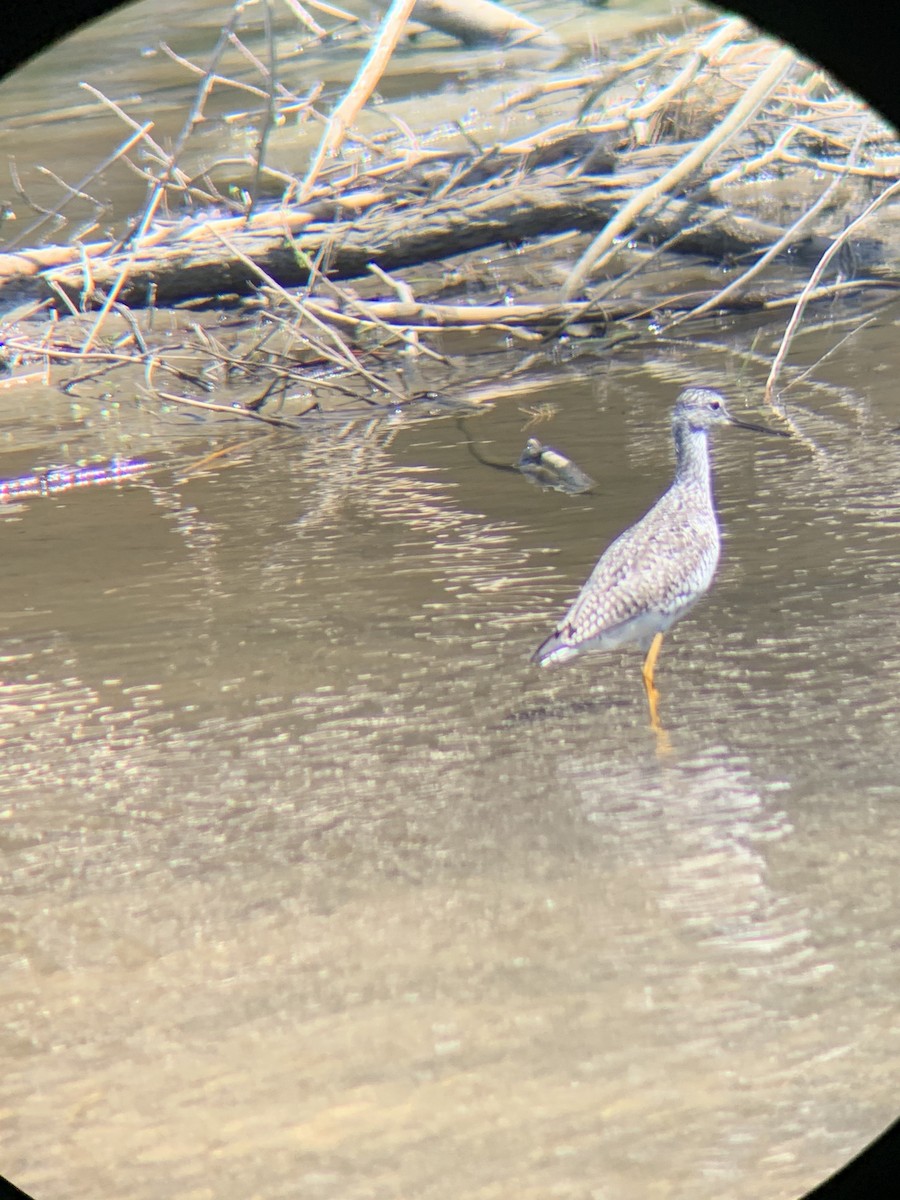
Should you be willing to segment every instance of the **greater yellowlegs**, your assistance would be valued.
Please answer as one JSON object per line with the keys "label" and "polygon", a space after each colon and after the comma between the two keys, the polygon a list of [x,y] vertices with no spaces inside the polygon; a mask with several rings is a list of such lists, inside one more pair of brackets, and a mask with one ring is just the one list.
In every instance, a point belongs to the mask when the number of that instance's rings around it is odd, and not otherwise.
{"label": "greater yellowlegs", "polygon": [[658,694],[654,684],[654,670],[665,632],[701,598],[712,582],[720,554],[720,531],[713,500],[708,431],[716,425],[727,424],[756,432],[785,436],[779,431],[739,420],[728,414],[723,397],[712,389],[693,387],[680,392],[674,408],[672,426],[676,452],[675,478],[669,488],[643,517],[614,540],[599,559],[582,590],[557,627],[532,656],[532,661],[542,665],[561,663],[585,651],[611,649],[635,643],[646,653],[642,671],[653,728],[659,731]]}

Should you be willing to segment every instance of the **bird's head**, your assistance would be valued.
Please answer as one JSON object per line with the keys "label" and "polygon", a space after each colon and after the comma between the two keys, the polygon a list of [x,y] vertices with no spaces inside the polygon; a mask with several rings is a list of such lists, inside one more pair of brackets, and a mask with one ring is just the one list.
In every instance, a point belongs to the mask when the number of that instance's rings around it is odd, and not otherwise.
{"label": "bird's head", "polygon": [[780,431],[739,420],[729,413],[723,396],[717,390],[701,387],[691,387],[683,390],[677,398],[673,413],[673,424],[685,426],[693,430],[706,430],[718,425],[729,425],[757,432],[781,436],[790,436]]}

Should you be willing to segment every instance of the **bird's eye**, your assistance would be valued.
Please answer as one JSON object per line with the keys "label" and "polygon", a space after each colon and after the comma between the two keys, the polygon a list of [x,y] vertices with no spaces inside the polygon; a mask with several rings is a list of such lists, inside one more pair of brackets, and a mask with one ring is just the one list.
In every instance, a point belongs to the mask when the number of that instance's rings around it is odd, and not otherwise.
{"label": "bird's eye", "polygon": [[710,408],[714,410],[720,410],[722,406],[720,401],[716,400],[710,402]]}

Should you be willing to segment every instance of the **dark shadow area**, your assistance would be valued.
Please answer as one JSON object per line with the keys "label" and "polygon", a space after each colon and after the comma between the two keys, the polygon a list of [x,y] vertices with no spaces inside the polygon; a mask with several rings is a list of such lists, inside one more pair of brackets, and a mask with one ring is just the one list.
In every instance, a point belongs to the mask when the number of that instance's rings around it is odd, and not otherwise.
{"label": "dark shadow area", "polygon": [[802,1200],[854,1200],[861,1197],[867,1197],[871,1200],[885,1200],[896,1195],[897,1190],[898,1170],[900,1166],[900,1120],[898,1120],[858,1156],[829,1179],[807,1194]]}

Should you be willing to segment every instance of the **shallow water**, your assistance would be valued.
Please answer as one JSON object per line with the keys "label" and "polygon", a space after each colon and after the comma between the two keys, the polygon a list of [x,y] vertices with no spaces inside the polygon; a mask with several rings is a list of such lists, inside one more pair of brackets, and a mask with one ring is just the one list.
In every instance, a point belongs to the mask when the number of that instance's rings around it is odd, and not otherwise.
{"label": "shallow water", "polygon": [[[896,1117],[900,754],[896,641],[900,411],[893,379],[898,308],[848,341],[811,380],[787,393],[791,441],[723,431],[714,448],[726,550],[714,590],[667,638],[657,675],[672,753],[661,756],[647,720],[636,654],[599,655],[553,671],[533,668],[527,658],[574,595],[604,544],[651,503],[671,472],[668,407],[683,382],[720,383],[739,415],[759,420],[760,376],[734,366],[754,331],[736,323],[670,348],[563,363],[528,396],[467,417],[363,422],[274,436],[235,423],[233,439],[249,443],[208,473],[190,475],[185,464],[229,440],[219,428],[171,418],[164,454],[144,481],[35,500],[3,515],[0,837],[4,861],[0,952],[1,1172],[35,1195],[150,1198],[164,1188],[186,1197],[657,1197],[793,1197],[825,1177]],[[1,398],[6,420],[0,474],[124,447],[117,404],[87,412],[42,391]],[[569,454],[599,482],[591,495],[543,493],[505,467],[531,432]],[[846,332],[837,322],[797,341],[797,361],[814,362]],[[148,415],[144,438],[129,420],[127,451],[160,445],[159,421]],[[559,406],[544,424],[526,410]]]}

